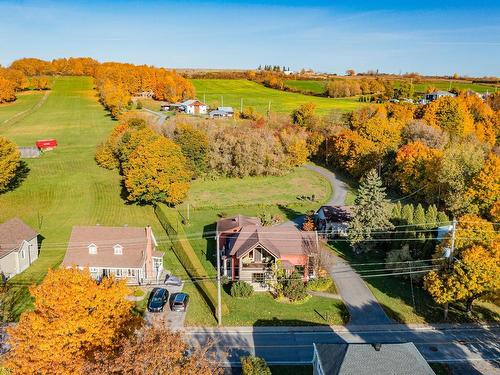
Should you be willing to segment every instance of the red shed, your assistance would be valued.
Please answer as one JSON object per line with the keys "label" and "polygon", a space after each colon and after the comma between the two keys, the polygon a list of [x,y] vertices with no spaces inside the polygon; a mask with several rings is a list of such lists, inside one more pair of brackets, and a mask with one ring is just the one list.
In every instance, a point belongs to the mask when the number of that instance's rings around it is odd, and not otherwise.
{"label": "red shed", "polygon": [[36,146],[41,150],[50,150],[54,149],[57,145],[57,140],[55,139],[48,139],[44,140],[40,140],[36,141]]}

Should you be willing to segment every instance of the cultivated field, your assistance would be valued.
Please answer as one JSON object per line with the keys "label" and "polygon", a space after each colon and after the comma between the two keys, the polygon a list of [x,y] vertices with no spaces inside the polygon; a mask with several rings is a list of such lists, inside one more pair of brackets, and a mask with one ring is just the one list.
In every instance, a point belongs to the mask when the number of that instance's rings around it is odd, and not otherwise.
{"label": "cultivated field", "polygon": [[316,104],[317,114],[327,114],[333,110],[342,111],[350,111],[358,108],[366,104],[358,102],[356,98],[348,98],[334,99],[310,96],[301,94],[288,92],[267,88],[257,83],[246,80],[239,79],[235,80],[217,79],[193,79],[192,82],[196,89],[197,96],[200,100],[204,100],[212,107],[224,105],[233,107],[239,111],[243,98],[243,107],[252,106],[262,113],[266,113],[270,102],[271,112],[288,113],[302,104],[311,102]]}
{"label": "cultivated field", "polygon": [[284,85],[297,89],[307,91],[317,94],[321,94],[325,92],[326,84],[329,81],[323,80],[286,80]]}

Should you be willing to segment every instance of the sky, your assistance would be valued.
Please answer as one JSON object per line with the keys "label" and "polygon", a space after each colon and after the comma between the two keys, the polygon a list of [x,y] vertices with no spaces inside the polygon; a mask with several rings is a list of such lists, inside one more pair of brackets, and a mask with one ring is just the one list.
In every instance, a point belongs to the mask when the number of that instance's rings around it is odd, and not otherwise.
{"label": "sky", "polygon": [[238,0],[228,1],[32,1],[0,1],[0,64],[7,67],[13,60],[23,57],[50,59],[58,57],[89,56],[101,61],[117,61],[176,68],[214,68],[253,69],[260,65],[272,64],[289,66],[293,70],[308,68],[323,72],[343,74],[348,68],[359,72],[373,70],[390,73],[418,72],[429,75],[457,74],[471,76],[500,76],[500,0],[451,0],[417,1],[391,0],[297,1],[293,0],[249,1]]}

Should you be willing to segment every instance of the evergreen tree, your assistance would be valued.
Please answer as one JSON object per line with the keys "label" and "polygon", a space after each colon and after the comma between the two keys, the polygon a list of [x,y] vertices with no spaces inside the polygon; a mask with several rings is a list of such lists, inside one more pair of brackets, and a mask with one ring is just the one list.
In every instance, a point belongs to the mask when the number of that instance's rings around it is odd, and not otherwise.
{"label": "evergreen tree", "polygon": [[372,232],[377,231],[384,231],[393,229],[393,225],[390,221],[391,214],[389,209],[385,191],[382,182],[375,169],[371,169],[362,181],[359,189],[359,193],[355,201],[353,211],[354,217],[349,226],[349,241],[356,251],[365,251],[370,249],[370,242],[366,241],[373,239]]}
{"label": "evergreen tree", "polygon": [[429,229],[434,228],[438,225],[436,225],[438,212],[437,211],[437,207],[434,205],[430,205],[427,210],[425,220],[426,218],[426,228]]}
{"label": "evergreen tree", "polygon": [[399,224],[399,221],[401,218],[402,205],[400,201],[398,201],[392,208],[392,216],[393,222],[398,222]]}
{"label": "evergreen tree", "polygon": [[403,206],[401,214],[402,221],[403,221],[405,225],[408,224],[413,224],[414,222],[414,208],[413,204],[407,204]]}
{"label": "evergreen tree", "polygon": [[416,208],[414,214],[413,222],[417,227],[418,229],[422,229],[424,228],[426,223],[425,212],[421,204],[419,203]]}
{"label": "evergreen tree", "polygon": [[445,212],[441,211],[440,210],[437,214],[437,223],[439,223],[435,226],[441,226],[445,225],[450,221],[448,216],[447,216]]}

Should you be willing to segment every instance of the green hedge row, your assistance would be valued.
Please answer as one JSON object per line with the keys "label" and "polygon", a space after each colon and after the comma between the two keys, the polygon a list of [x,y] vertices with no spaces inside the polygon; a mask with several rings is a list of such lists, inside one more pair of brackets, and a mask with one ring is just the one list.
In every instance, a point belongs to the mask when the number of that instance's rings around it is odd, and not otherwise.
{"label": "green hedge row", "polygon": [[[167,233],[172,244],[172,248],[177,257],[191,278],[197,281],[195,285],[202,295],[210,308],[215,314],[217,303],[217,289],[215,283],[210,280],[202,280],[210,278],[206,271],[188,240],[177,211],[162,204],[158,204],[155,208],[155,213],[160,222]],[[229,312],[228,306],[222,302],[222,313],[225,314]]]}

